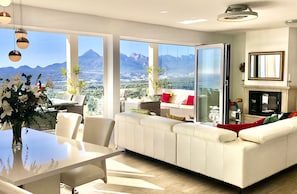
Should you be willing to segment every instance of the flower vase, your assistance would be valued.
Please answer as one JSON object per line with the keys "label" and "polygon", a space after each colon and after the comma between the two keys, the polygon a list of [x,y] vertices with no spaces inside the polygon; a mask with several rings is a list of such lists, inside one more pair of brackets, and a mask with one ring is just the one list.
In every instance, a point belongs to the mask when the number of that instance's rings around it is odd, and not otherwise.
{"label": "flower vase", "polygon": [[13,135],[12,148],[15,149],[21,149],[22,147],[22,123],[17,123],[13,125],[12,124]]}

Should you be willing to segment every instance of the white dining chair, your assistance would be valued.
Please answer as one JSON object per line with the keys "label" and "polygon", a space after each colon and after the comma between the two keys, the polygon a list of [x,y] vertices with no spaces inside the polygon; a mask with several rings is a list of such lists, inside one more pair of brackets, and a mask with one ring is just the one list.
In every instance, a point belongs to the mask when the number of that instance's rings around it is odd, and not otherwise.
{"label": "white dining chair", "polygon": [[[106,160],[102,160],[98,162],[82,166],[63,173],[61,173],[61,183],[70,186],[72,189],[72,194],[76,193],[74,188],[81,185],[95,180],[100,179],[107,183]],[[86,142],[103,146],[108,147],[113,129],[116,122],[112,119],[104,118],[96,116],[87,116],[85,120],[83,132],[83,141]]]}
{"label": "white dining chair", "polygon": [[0,194],[32,194],[32,193],[21,188],[17,186],[7,182],[0,180]]}
{"label": "white dining chair", "polygon": [[62,97],[63,100],[67,100],[71,101],[73,97],[73,95],[68,93],[64,93]]}
{"label": "white dining chair", "polygon": [[59,136],[67,137],[68,138],[75,139],[77,135],[78,129],[82,120],[82,116],[80,114],[76,113],[62,112],[58,112],[57,115],[57,121],[55,127],[55,134]]}
{"label": "white dining chair", "polygon": [[72,101],[74,101],[78,103],[73,105],[74,106],[69,106],[67,107],[67,111],[70,112],[81,114],[83,117],[84,115],[84,107],[86,99],[86,96],[84,95],[75,95],[74,97],[73,95]]}

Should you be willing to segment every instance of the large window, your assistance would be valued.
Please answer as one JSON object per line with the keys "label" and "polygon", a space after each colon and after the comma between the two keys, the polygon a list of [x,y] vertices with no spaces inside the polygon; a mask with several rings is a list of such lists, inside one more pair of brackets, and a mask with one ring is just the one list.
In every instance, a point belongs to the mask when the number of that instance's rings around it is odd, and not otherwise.
{"label": "large window", "polygon": [[148,77],[147,73],[148,63],[148,49],[149,43],[144,42],[121,40],[120,43],[120,72],[121,88],[127,90],[127,97],[132,98],[138,98],[146,95],[148,86]]}
{"label": "large window", "polygon": [[[158,44],[158,49],[159,53],[158,55],[159,75],[158,86],[161,90],[163,88],[176,89],[181,89],[194,90],[194,79],[195,57],[195,48],[190,46],[185,46],[165,44]],[[148,75],[149,69],[149,52],[148,54],[149,43],[136,41],[121,40],[120,45],[120,51],[121,55],[120,60],[120,64],[121,88],[129,92],[126,93],[128,98],[140,98],[148,94],[148,89],[149,79]]]}
{"label": "large window", "polygon": [[[62,97],[67,89],[67,78],[61,72],[62,68],[66,69],[66,35],[64,34],[42,32],[28,31],[28,39],[30,42],[29,48],[23,50],[18,48],[15,44],[14,30],[8,29],[0,29],[0,45],[6,45],[0,49],[0,77],[5,79],[18,74],[32,74],[34,82],[40,72],[42,75],[42,83],[44,83],[46,78],[52,79],[55,86],[55,89],[47,92],[50,98]],[[87,114],[103,114],[103,108],[102,104],[103,92],[103,38],[94,36],[78,36],[78,50],[79,64],[71,64],[80,66],[79,80],[85,82],[85,86],[81,89],[81,93],[87,95],[87,107],[86,105]],[[13,62],[9,60],[8,53],[15,48],[20,51],[22,55],[22,59],[18,62]]]}
{"label": "large window", "polygon": [[[30,44],[28,48],[23,50],[18,48],[15,44],[14,30],[8,29],[0,29],[0,45],[2,45],[0,52],[0,77],[5,79],[15,75],[24,73],[27,74],[31,74],[33,77],[32,81],[34,81],[41,72],[42,76],[41,79],[43,84],[46,78],[52,79],[55,85],[55,89],[54,92],[48,92],[49,97],[55,97],[60,91],[65,89],[66,85],[66,79],[60,72],[61,67],[66,67],[66,35],[62,34],[28,31],[28,37]],[[21,60],[17,62],[10,61],[8,57],[8,53],[14,49],[21,51],[22,56]]]}
{"label": "large window", "polygon": [[195,58],[195,48],[188,46],[173,45],[165,44],[159,44],[159,67],[161,71],[159,78],[159,80],[162,84],[162,88],[194,90],[194,80]]}
{"label": "large window", "polygon": [[103,51],[103,38],[99,37],[91,36],[78,36],[78,44],[79,64],[80,70],[79,79],[85,83],[85,86],[81,90],[81,94],[87,95],[87,100],[86,113],[87,115],[98,114],[103,114],[103,80],[104,76]]}

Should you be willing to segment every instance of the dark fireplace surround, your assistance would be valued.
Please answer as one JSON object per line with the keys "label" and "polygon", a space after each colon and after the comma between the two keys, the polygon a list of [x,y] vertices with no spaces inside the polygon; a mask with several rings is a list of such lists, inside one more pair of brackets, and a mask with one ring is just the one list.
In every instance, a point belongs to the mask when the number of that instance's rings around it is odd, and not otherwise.
{"label": "dark fireplace surround", "polygon": [[251,91],[253,90],[249,91],[249,106],[248,108],[249,114],[253,115],[268,116],[269,116],[275,113],[281,113],[281,103],[282,105],[281,98],[282,94],[281,92],[259,91]]}

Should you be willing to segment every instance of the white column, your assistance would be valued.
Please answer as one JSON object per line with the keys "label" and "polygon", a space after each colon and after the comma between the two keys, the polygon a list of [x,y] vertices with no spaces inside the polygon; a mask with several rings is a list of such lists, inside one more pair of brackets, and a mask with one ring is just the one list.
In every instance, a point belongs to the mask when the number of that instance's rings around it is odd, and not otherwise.
{"label": "white column", "polygon": [[[77,64],[78,66],[78,36],[76,35],[67,35],[66,38],[66,61],[67,79],[73,80],[71,81],[75,84],[78,80],[78,74],[77,76],[74,72],[74,68]],[[69,86],[67,86],[67,89],[69,89]]]}
{"label": "white column", "polygon": [[158,44],[154,43],[150,43],[149,46],[149,66],[152,70],[152,72],[153,73],[149,74],[149,96],[152,96],[159,93],[158,89],[160,88],[156,87],[158,82],[159,76],[159,72],[158,55]]}
{"label": "white column", "polygon": [[104,106],[103,115],[106,117],[110,118],[114,118],[114,114],[120,112],[120,36],[118,35],[112,35],[104,37],[104,84],[103,82],[104,88]]}

